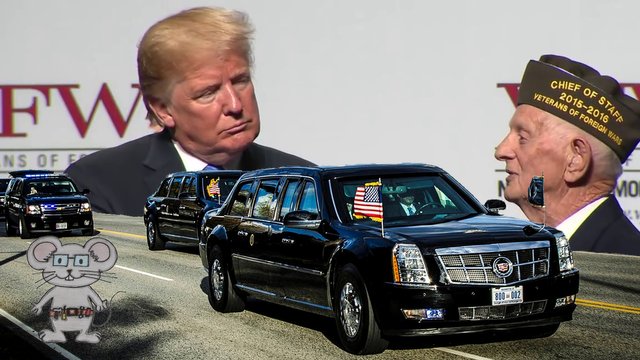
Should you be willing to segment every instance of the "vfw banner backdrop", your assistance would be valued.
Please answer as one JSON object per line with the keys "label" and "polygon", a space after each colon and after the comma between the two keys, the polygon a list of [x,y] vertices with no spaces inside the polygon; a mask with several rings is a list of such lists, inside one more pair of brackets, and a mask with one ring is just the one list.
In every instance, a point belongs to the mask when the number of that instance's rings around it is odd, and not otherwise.
{"label": "vfw banner backdrop", "polygon": [[[544,54],[559,54],[581,61],[623,82],[626,93],[637,98],[640,94],[640,47],[636,46],[639,1],[543,0],[534,3],[508,0],[457,0],[437,1],[339,0],[203,1],[135,0],[106,2],[79,0],[9,0],[0,2],[0,177],[15,169],[47,169],[63,171],[70,163],[96,150],[120,144],[151,132],[137,84],[136,55],[138,42],[148,27],[158,20],[183,9],[196,6],[223,6],[248,12],[256,29],[254,43],[254,80],[261,112],[262,130],[257,142],[302,156],[321,165],[415,162],[435,164],[451,173],[482,201],[503,196],[505,166],[493,157],[494,148],[506,134],[522,73],[528,61]],[[630,219],[640,226],[640,154],[637,150],[624,165],[624,172],[615,190]],[[509,203],[505,215],[523,217],[517,207]]]}

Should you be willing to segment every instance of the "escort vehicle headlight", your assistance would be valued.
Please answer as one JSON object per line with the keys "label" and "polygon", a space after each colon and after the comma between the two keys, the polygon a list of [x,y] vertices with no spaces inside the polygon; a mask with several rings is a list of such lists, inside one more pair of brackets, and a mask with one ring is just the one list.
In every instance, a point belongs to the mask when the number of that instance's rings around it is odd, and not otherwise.
{"label": "escort vehicle headlight", "polygon": [[80,212],[89,212],[91,211],[91,207],[90,203],[86,202],[80,204]]}
{"label": "escort vehicle headlight", "polygon": [[556,234],[556,242],[558,254],[559,264],[560,272],[572,270],[574,267],[574,263],[568,239],[566,238],[564,234]]}
{"label": "escort vehicle headlight", "polygon": [[392,260],[393,264],[393,270],[394,280],[396,283],[419,284],[430,284],[430,279],[424,261],[423,257],[418,247],[413,244],[397,244],[393,249],[393,256]]}
{"label": "escort vehicle headlight", "polygon": [[28,205],[26,209],[26,213],[29,214],[33,215],[34,214],[41,214],[41,209],[39,205]]}

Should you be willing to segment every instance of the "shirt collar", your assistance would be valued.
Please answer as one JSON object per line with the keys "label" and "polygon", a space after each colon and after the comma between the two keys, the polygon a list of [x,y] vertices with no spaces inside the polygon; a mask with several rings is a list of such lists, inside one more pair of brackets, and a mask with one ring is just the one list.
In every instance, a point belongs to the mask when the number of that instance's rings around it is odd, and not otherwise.
{"label": "shirt collar", "polygon": [[173,144],[177,151],[181,159],[186,171],[198,171],[204,169],[208,164],[201,160],[186,152],[178,142],[172,139]]}
{"label": "shirt collar", "polygon": [[568,240],[576,231],[581,224],[588,218],[591,213],[603,203],[607,198],[606,196],[598,199],[592,202],[576,212],[560,223],[556,228],[564,233]]}

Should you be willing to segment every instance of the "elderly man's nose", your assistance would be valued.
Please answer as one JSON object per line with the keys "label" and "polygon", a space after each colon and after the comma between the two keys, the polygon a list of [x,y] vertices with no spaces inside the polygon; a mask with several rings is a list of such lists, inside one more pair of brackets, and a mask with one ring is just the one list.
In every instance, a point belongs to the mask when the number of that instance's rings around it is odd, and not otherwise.
{"label": "elderly man's nose", "polygon": [[505,139],[497,145],[494,149],[494,156],[497,160],[501,160],[505,159],[508,155],[506,143],[506,139]]}

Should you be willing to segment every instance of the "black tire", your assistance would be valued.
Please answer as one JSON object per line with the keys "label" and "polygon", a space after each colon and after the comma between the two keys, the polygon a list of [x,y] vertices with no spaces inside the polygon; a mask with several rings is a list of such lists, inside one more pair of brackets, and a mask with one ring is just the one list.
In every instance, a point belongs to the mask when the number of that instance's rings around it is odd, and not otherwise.
{"label": "black tire", "polygon": [[147,224],[147,232],[146,230],[148,248],[151,250],[165,250],[165,242],[162,236],[159,234],[157,225],[151,216]]}
{"label": "black tire", "polygon": [[240,312],[244,310],[245,306],[245,299],[236,292],[231,281],[227,265],[220,247],[216,245],[211,251],[209,261],[209,273],[208,277],[209,289],[209,300],[212,307],[217,311],[225,313],[232,312]]}
{"label": "black tire", "polygon": [[85,229],[81,230],[82,235],[88,236],[93,235],[95,231],[93,227],[89,229]]}
{"label": "black tire", "polygon": [[16,231],[15,227],[12,225],[8,215],[7,215],[5,219],[5,228],[6,236],[14,236],[17,234]]}
{"label": "black tire", "polygon": [[27,227],[27,226],[26,222],[24,218],[20,218],[19,221],[19,225],[18,232],[21,238],[23,239],[27,239],[31,238],[31,234]]}
{"label": "black tire", "polygon": [[359,355],[381,353],[388,347],[388,341],[382,337],[380,328],[376,321],[368,290],[359,272],[353,264],[347,264],[339,270],[336,283],[334,306],[335,316],[338,334],[343,347],[348,352]]}

